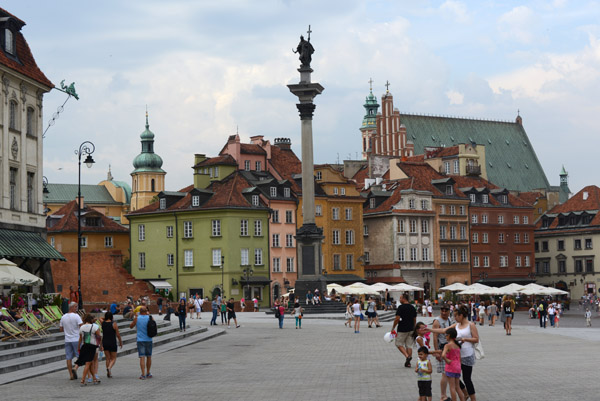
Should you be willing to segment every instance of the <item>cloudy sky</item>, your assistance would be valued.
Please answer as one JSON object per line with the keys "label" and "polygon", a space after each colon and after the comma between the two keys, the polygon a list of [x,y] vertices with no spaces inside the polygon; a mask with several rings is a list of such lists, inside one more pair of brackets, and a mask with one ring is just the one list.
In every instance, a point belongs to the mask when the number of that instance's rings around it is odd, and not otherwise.
{"label": "cloudy sky", "polygon": [[[116,179],[129,181],[133,158],[140,152],[139,135],[143,130],[146,104],[149,110],[151,130],[156,134],[155,151],[163,158],[168,190],[176,190],[192,182],[193,153],[217,154],[228,136],[238,131],[244,141],[254,135],[291,138],[295,152],[300,155],[300,125],[294,98],[285,85],[297,82],[299,61],[292,51],[310,23],[312,30],[314,80],[326,87],[318,98],[314,121],[315,161],[321,163],[360,157],[361,143],[359,130],[364,112],[363,105],[372,77],[376,96],[384,93],[387,79],[397,108],[405,112],[513,121],[520,109],[524,126],[551,183],[558,186],[558,174],[563,163],[569,172],[572,192],[590,184],[600,185],[594,165],[600,143],[597,118],[600,114],[600,7],[598,1],[576,0],[499,1],[330,0],[110,1],[94,2],[80,1],[4,0],[1,6],[27,23],[23,30],[39,66],[57,86],[63,79],[74,81],[81,100],[71,99],[45,138],[45,174],[51,182],[74,183],[77,179],[77,160],[73,152],[85,139],[95,142],[97,165],[83,173],[82,182],[96,183],[105,178],[109,163]],[[47,122],[66,98],[64,94],[54,90],[46,96],[44,118]]]}

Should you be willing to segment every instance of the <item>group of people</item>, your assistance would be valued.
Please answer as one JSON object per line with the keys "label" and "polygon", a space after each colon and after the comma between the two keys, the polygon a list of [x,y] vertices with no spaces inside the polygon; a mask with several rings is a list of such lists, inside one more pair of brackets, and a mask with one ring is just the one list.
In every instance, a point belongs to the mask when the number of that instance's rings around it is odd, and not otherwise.
{"label": "group of people", "polygon": [[[278,320],[280,330],[283,329],[284,318],[286,309],[286,305],[288,302],[285,297],[281,297],[281,299],[275,301],[274,306],[275,312],[275,316]],[[291,309],[291,315],[295,317],[295,329],[302,329],[302,320],[304,313],[304,308],[302,308],[298,300],[296,299],[293,304],[293,307],[289,309]]]}
{"label": "group of people", "polygon": [[[210,321],[210,325],[217,325],[217,318],[220,313],[221,319],[221,325],[227,324],[229,329],[231,326],[232,319],[237,329],[241,326],[237,323],[237,317],[235,311],[235,301],[233,297],[228,300],[223,300],[221,296],[218,295],[213,297],[211,304],[212,317]],[[187,327],[186,320],[190,302],[186,302],[185,298],[181,298],[175,309],[168,308],[165,320],[170,320],[170,314],[172,313],[179,318],[179,327],[180,331],[185,332]],[[194,298],[194,305],[198,304],[200,298]],[[197,319],[201,319],[199,311],[197,314]],[[201,309],[203,302],[208,302],[208,297],[206,301],[202,300]]]}
{"label": "group of people", "polygon": [[395,345],[405,358],[404,367],[412,368],[413,347],[416,343],[418,357],[415,368],[418,378],[419,399],[425,401],[431,400],[432,394],[431,390],[433,369],[429,355],[433,356],[437,361],[437,372],[442,374],[440,381],[441,397],[442,401],[457,400],[465,401],[467,397],[472,401],[476,401],[475,389],[471,378],[476,359],[475,354],[475,347],[479,340],[479,335],[475,323],[469,320],[470,311],[467,305],[458,305],[454,308],[454,323],[450,318],[450,305],[441,305],[440,316],[435,318],[431,327],[427,327],[423,322],[417,322],[417,309],[409,303],[409,298],[407,294],[403,294],[400,299],[400,304],[396,311],[396,315],[391,331],[395,336]]}
{"label": "group of people", "polygon": [[[363,312],[361,300],[359,298],[355,298],[346,303],[345,320],[346,318],[345,326],[351,328],[353,327],[352,323],[354,320],[354,334],[360,334],[360,322],[365,319]],[[368,326],[368,328],[381,327],[377,312],[377,304],[373,297],[369,297],[366,307],[366,315]]]}
{"label": "group of people", "polygon": [[[98,372],[98,362],[103,352],[105,356],[106,364],[106,374],[108,378],[112,378],[112,369],[116,363],[118,347],[122,348],[123,342],[112,312],[108,311],[99,319],[90,314],[85,314],[82,319],[78,312],[78,306],[76,302],[70,302],[68,313],[64,314],[60,321],[60,330],[65,334],[65,349],[67,369],[71,380],[78,380],[77,372],[79,367],[83,366],[81,381],[81,386],[85,386],[89,383],[100,384],[101,382]],[[128,327],[136,329],[136,339],[141,371],[140,379],[144,380],[152,378],[150,371],[152,362],[152,333],[149,333],[149,322],[152,318],[148,313],[146,306],[141,306]]]}

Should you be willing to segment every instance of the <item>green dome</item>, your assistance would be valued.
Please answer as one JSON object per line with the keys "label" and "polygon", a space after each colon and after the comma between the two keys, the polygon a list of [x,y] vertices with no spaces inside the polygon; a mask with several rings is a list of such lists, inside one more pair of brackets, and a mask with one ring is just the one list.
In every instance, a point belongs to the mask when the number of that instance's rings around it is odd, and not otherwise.
{"label": "green dome", "polygon": [[366,98],[366,103],[362,106],[366,109],[366,113],[363,119],[362,126],[364,127],[368,127],[372,128],[376,127],[376,118],[377,112],[379,105],[376,98],[371,91]]}
{"label": "green dome", "polygon": [[161,169],[163,162],[162,158],[158,155],[154,153],[153,147],[154,143],[154,133],[149,129],[148,116],[146,113],[146,121],[145,130],[140,134],[142,148],[142,152],[134,158],[133,165],[135,169],[132,173],[145,172],[165,172]]}

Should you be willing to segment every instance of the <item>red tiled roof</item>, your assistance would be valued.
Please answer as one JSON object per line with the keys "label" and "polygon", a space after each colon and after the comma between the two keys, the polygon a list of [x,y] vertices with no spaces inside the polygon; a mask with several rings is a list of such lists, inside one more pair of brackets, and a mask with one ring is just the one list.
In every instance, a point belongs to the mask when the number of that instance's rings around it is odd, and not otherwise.
{"label": "red tiled roof", "polygon": [[[600,209],[600,188],[594,185],[590,185],[585,187],[562,204],[556,206],[550,211],[547,213],[564,213],[588,210],[596,210]],[[587,199],[584,199],[584,193],[587,193]]]}
{"label": "red tiled roof", "polygon": [[[78,213],[78,204],[76,200],[73,200],[62,207],[53,214],[53,216],[62,216],[59,221],[52,226],[47,228],[48,232],[77,232],[78,226],[77,211]],[[130,231],[127,228],[117,223],[103,214],[93,209],[86,208],[82,209],[82,218],[91,217],[99,217],[101,222],[101,226],[88,226],[82,225],[81,230],[83,232],[107,232],[126,233]]]}
{"label": "red tiled roof", "polygon": [[540,192],[522,192],[518,194],[518,198],[529,204],[533,206],[537,201],[539,198],[543,198],[546,196]]}
{"label": "red tiled roof", "polygon": [[194,168],[202,167],[206,167],[216,165],[228,165],[237,166],[237,162],[235,160],[231,155],[227,154],[225,155],[209,158],[195,165]]}
{"label": "red tiled roof", "polygon": [[[480,177],[473,177],[455,176],[453,175],[452,177],[456,182],[459,188],[463,188],[470,187],[480,188],[484,187],[490,189],[502,189],[494,184]],[[520,207],[531,207],[531,204],[509,193],[508,198],[509,206]],[[489,203],[493,205],[502,206],[493,196],[489,196]]]}
{"label": "red tiled roof", "polygon": [[364,188],[365,179],[369,178],[368,177],[369,170],[367,165],[363,165],[354,175],[352,178],[356,183],[356,185],[359,190],[363,188]]}
{"label": "red tiled roof", "polygon": [[[52,83],[38,67],[27,43],[22,33],[20,31],[15,32],[16,54],[19,61],[14,60],[10,58],[2,51],[0,51],[0,64],[4,65],[38,82],[50,88],[55,87]],[[5,10],[0,8],[0,15],[11,17],[16,19],[19,24],[26,25],[23,21],[17,18]]]}
{"label": "red tiled roof", "polygon": [[282,149],[277,146],[271,146],[271,155],[270,164],[279,175],[284,179],[289,180],[292,184],[292,190],[298,193],[302,189],[292,177],[296,174],[301,174],[302,170],[302,163],[291,149]]}
{"label": "red tiled roof", "polygon": [[249,154],[266,155],[266,151],[260,146],[256,144],[240,144],[240,153],[245,154]]}

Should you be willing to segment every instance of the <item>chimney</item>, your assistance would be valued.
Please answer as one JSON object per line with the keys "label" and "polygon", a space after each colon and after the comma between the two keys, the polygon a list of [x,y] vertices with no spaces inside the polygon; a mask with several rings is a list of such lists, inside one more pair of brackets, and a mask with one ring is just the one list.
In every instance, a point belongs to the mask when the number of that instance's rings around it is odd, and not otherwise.
{"label": "chimney", "polygon": [[194,157],[194,166],[198,165],[197,164],[202,162],[207,159],[206,155],[204,154],[195,154]]}
{"label": "chimney", "polygon": [[85,208],[84,197],[84,196],[79,197],[81,198],[77,197],[76,196],[76,200],[77,204],[80,204],[80,208],[83,209]]}
{"label": "chimney", "polygon": [[587,191],[584,191],[583,194],[583,199],[584,201],[587,200],[589,195]]}
{"label": "chimney", "polygon": [[250,139],[252,144],[262,145],[262,143],[264,136],[262,135],[251,136]]}
{"label": "chimney", "polygon": [[289,138],[275,138],[274,142],[274,146],[276,146],[282,149],[290,150],[291,148],[291,139]]}

